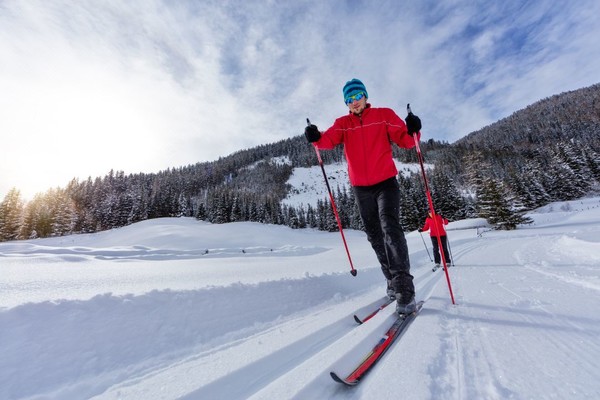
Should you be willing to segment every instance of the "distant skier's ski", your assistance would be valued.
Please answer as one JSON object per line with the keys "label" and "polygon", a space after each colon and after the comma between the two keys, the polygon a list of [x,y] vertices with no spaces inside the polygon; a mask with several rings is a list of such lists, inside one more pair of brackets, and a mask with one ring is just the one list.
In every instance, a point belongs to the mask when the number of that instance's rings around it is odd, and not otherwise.
{"label": "distant skier's ski", "polygon": [[[433,273],[434,272],[441,268],[442,270],[443,268],[444,267],[440,264],[437,265],[432,268]],[[449,268],[452,265],[448,265]]]}
{"label": "distant skier's ski", "polygon": [[354,317],[355,321],[359,324],[361,324],[367,321],[377,314],[378,312],[382,310],[390,304],[395,301],[395,300],[387,298],[387,300],[383,303],[374,311],[369,314],[365,317],[361,318],[355,314]]}
{"label": "distant skier's ski", "polygon": [[333,371],[330,372],[331,377],[337,382],[350,386],[354,386],[358,384],[364,376],[381,358],[394,342],[414,319],[421,309],[423,305],[423,300],[417,304],[416,312],[406,315],[400,315],[368,354],[364,357],[360,363],[347,377],[343,378]]}

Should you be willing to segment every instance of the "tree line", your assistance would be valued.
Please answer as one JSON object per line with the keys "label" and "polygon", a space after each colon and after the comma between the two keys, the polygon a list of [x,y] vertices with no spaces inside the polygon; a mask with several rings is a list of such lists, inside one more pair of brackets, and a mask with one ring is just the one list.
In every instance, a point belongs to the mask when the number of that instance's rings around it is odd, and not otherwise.
{"label": "tree line", "polygon": [[[281,202],[291,190],[287,182],[295,167],[316,166],[314,151],[301,134],[279,142],[240,151],[212,162],[199,163],[149,174],[126,174],[121,171],[111,171],[105,176],[81,181],[74,179],[63,188],[53,188],[25,202],[17,188],[13,188],[0,203],[0,241],[58,236],[76,233],[90,233],[119,227],[152,218],[188,216],[215,223],[250,221],[301,228],[308,227],[331,231],[338,228],[327,197],[313,205],[293,207]],[[522,215],[527,211],[554,201],[572,200],[598,189],[600,180],[600,84],[545,99],[452,144],[430,140],[423,142],[421,148],[426,162],[435,166],[427,172],[436,211],[452,221],[472,217],[483,217],[497,229],[512,229],[529,221]],[[405,230],[414,230],[421,226],[428,210],[421,174],[400,174],[398,178],[401,188],[401,221]],[[334,197],[344,228],[362,229],[352,190],[343,185],[334,189]],[[414,150],[394,148],[394,157],[401,162],[413,163],[417,160]],[[321,153],[325,164],[343,161],[342,147]]]}

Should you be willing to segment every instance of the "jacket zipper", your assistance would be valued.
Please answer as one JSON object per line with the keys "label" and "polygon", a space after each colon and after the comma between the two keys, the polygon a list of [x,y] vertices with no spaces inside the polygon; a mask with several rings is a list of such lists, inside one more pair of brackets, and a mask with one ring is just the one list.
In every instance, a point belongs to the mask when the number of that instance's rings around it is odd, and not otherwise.
{"label": "jacket zipper", "polygon": [[368,156],[366,146],[364,145],[366,141],[364,135],[364,127],[363,122],[362,115],[359,116],[359,120],[361,129],[361,140],[363,144],[362,146],[363,150],[363,166],[365,169],[365,178],[367,178],[367,185],[370,185],[370,180],[368,179],[370,176],[370,171],[368,171],[369,165],[368,160]]}

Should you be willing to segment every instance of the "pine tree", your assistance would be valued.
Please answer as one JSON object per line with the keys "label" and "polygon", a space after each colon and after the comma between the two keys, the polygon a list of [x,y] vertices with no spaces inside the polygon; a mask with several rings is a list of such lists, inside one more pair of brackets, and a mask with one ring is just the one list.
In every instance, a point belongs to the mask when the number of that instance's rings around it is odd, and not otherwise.
{"label": "pine tree", "polygon": [[509,192],[502,183],[494,179],[488,179],[483,182],[482,188],[478,196],[479,216],[486,219],[489,224],[493,225],[496,229],[507,230],[511,230],[516,229],[517,225],[521,224],[532,223],[530,219],[522,216],[515,208],[515,198]]}
{"label": "pine tree", "polygon": [[317,205],[317,209],[318,229],[321,230],[331,232],[338,230],[337,222],[331,205],[329,201],[325,200],[318,200]]}
{"label": "pine tree", "polygon": [[233,198],[231,206],[231,212],[230,216],[229,221],[234,222],[244,221],[242,210],[241,200],[239,195],[235,194]]}
{"label": "pine tree", "polygon": [[554,158],[558,163],[562,163],[562,166],[570,171],[570,185],[579,194],[575,197],[580,197],[589,190],[591,181],[591,173],[583,156],[583,154],[571,140],[567,142],[561,142],[554,147]]}
{"label": "pine tree", "polygon": [[481,192],[482,189],[485,183],[486,178],[493,175],[489,172],[492,166],[486,160],[481,152],[475,151],[464,157],[463,162],[465,172],[468,184],[475,193]]}
{"label": "pine tree", "polygon": [[51,236],[65,236],[73,233],[73,230],[77,217],[75,210],[74,203],[67,193],[64,189],[57,188],[49,191],[46,196],[46,200],[50,205],[50,214],[52,217],[51,231]]}
{"label": "pine tree", "polygon": [[572,200],[581,197],[585,192],[582,188],[579,181],[573,171],[558,158],[556,154],[548,161],[550,161],[547,167],[543,172],[546,184],[546,189],[551,196],[551,201],[568,200]]}
{"label": "pine tree", "polygon": [[248,220],[251,221],[255,222],[259,221],[258,210],[258,206],[256,198],[253,198],[248,206]]}
{"label": "pine tree", "polygon": [[584,159],[587,167],[590,172],[592,178],[596,183],[600,183],[600,152],[596,152],[591,148],[587,147],[582,149]]}
{"label": "pine tree", "polygon": [[463,219],[466,217],[465,202],[464,198],[458,189],[452,178],[446,173],[442,165],[437,165],[430,175],[431,179],[430,185],[431,185],[432,198],[434,203],[436,212],[451,221]]}
{"label": "pine tree", "polygon": [[351,205],[352,210],[350,222],[350,226],[352,229],[364,231],[365,230],[364,225],[362,219],[360,215],[360,211],[355,196],[354,191],[350,189],[349,196],[349,201]]}
{"label": "pine tree", "polygon": [[206,220],[207,216],[205,204],[203,202],[199,202],[199,203],[197,207],[195,218],[199,220]]}
{"label": "pine tree", "polygon": [[318,221],[317,212],[313,206],[309,204],[307,207],[306,216],[307,226],[311,228],[318,228]]}
{"label": "pine tree", "polygon": [[287,215],[287,220],[285,225],[293,229],[297,229],[300,228],[300,222],[298,216],[294,207],[286,207],[286,209],[284,210]]}
{"label": "pine tree", "polygon": [[398,175],[400,203],[399,216],[400,223],[404,230],[410,231],[418,229],[421,225],[427,214],[428,207],[427,202],[420,178],[416,173],[408,177],[402,175]]}
{"label": "pine tree", "polygon": [[18,238],[23,221],[23,210],[24,204],[21,198],[20,191],[13,187],[8,193],[0,204],[0,241],[14,240]]}
{"label": "pine tree", "polygon": [[54,222],[54,218],[51,212],[50,206],[51,202],[48,197],[50,197],[47,192],[46,194],[36,194],[33,200],[27,203],[24,212],[24,222],[21,231],[21,237],[26,238],[42,238],[51,236],[53,231],[52,226]]}
{"label": "pine tree", "polygon": [[302,203],[299,207],[297,214],[298,216],[298,227],[301,229],[303,229],[307,227],[306,213],[302,205]]}
{"label": "pine tree", "polygon": [[520,172],[512,171],[508,179],[508,184],[510,188],[519,198],[526,209],[531,210],[549,203],[551,198],[544,187],[543,184],[544,179],[540,172],[544,170],[538,161],[534,160],[528,160]]}

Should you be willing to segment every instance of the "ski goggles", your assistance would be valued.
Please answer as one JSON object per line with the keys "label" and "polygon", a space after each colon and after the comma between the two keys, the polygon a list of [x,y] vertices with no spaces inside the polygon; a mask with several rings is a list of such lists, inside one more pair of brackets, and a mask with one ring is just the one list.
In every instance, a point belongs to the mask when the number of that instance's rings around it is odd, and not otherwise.
{"label": "ski goggles", "polygon": [[354,95],[350,96],[349,96],[345,98],[345,102],[348,106],[349,105],[355,101],[358,101],[367,95],[363,92],[360,92]]}

